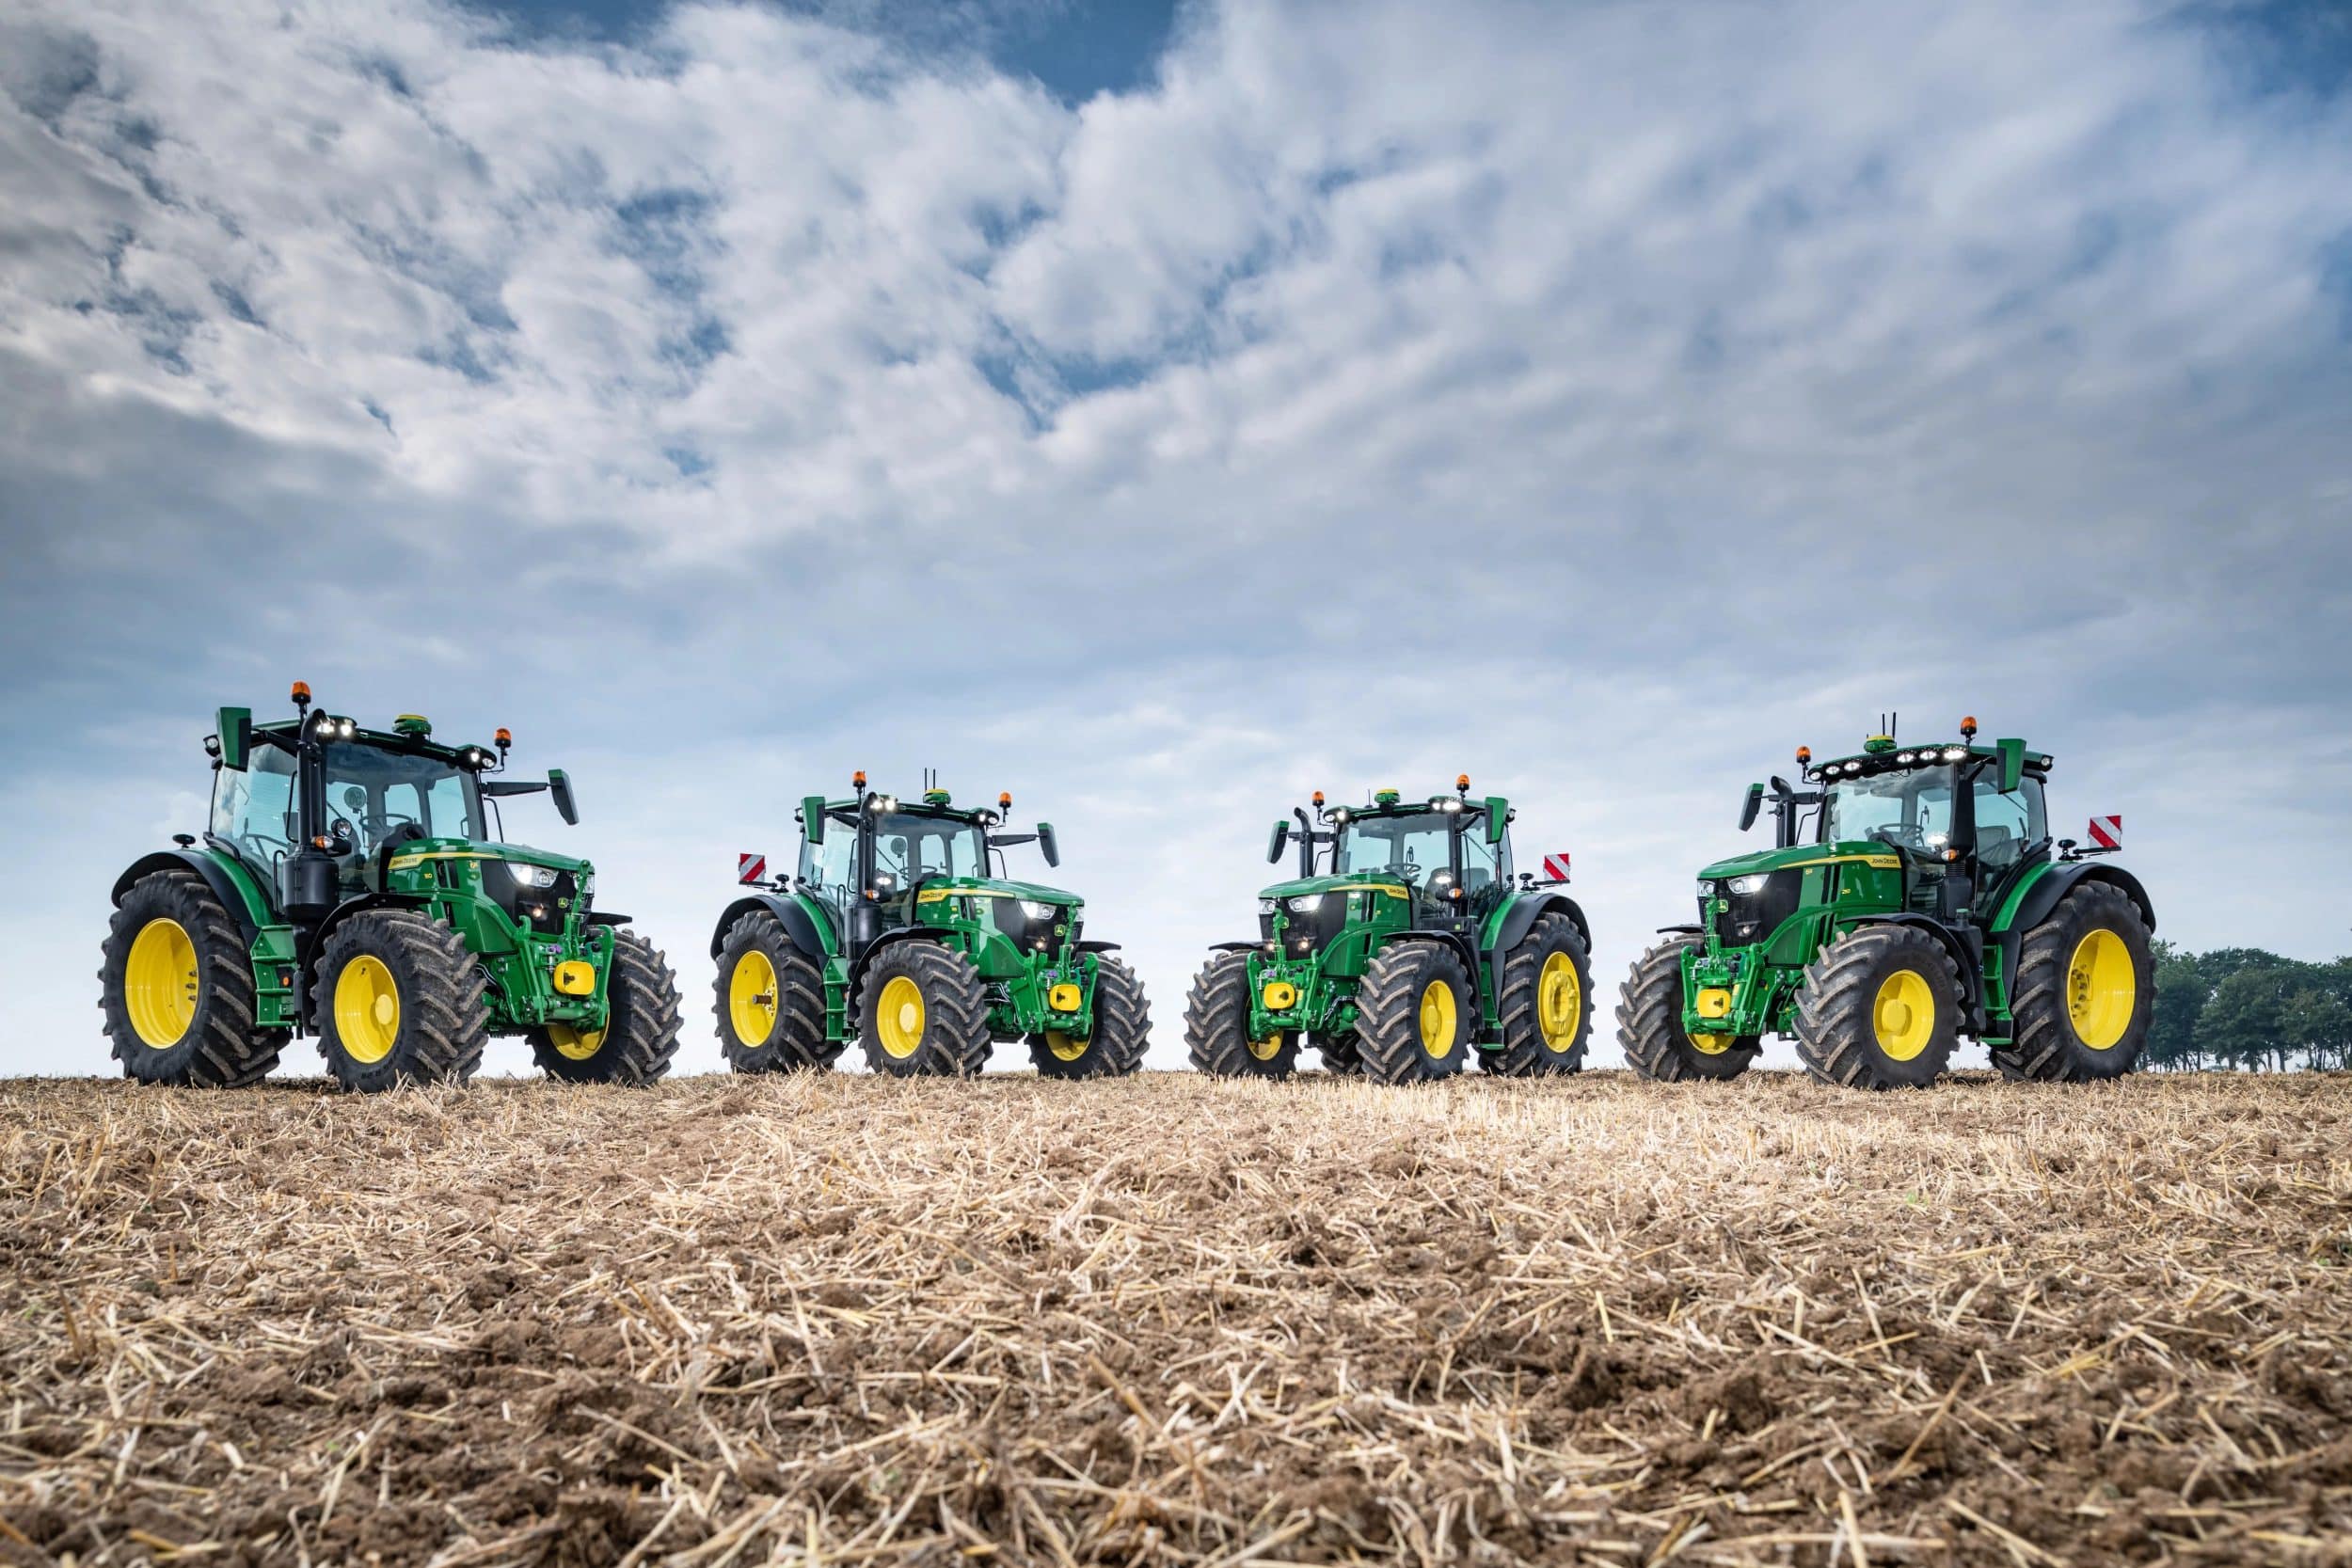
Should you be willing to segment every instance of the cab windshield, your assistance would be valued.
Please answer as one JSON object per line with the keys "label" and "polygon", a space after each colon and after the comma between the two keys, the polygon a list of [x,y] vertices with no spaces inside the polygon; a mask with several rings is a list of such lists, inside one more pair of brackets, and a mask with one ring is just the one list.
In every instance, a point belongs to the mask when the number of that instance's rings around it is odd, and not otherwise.
{"label": "cab windshield", "polygon": [[360,853],[371,854],[397,829],[413,824],[421,837],[486,840],[474,779],[449,760],[435,756],[396,752],[357,742],[337,742],[325,748],[325,773],[329,832],[338,819],[349,823]]}
{"label": "cab windshield", "polygon": [[1361,816],[1345,823],[1335,849],[1335,872],[1342,875],[1381,875],[1400,878],[1416,887],[1431,873],[1452,871],[1451,817],[1433,811],[1403,815]]}
{"label": "cab windshield", "polygon": [[1880,842],[1920,855],[1941,854],[1950,836],[1953,770],[1950,766],[1913,769],[1839,781],[1829,787],[1822,816],[1821,842]]}
{"label": "cab windshield", "polygon": [[937,877],[983,878],[988,872],[984,830],[977,823],[961,818],[897,811],[878,817],[873,828],[870,884],[882,895],[911,886],[920,879]]}

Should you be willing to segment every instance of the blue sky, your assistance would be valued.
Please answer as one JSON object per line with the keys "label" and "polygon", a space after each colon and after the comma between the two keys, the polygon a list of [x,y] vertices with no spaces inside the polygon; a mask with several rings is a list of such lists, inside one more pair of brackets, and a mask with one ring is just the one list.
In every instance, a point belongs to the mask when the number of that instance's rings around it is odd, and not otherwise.
{"label": "blue sky", "polygon": [[1,788],[29,898],[0,911],[0,1070],[103,1071],[93,973],[114,872],[203,814],[202,736],[215,705],[271,706],[296,675],[340,710],[517,732],[519,761],[576,774],[584,821],[509,826],[597,861],[601,886],[673,955],[690,995],[689,1067],[712,1067],[706,944],[739,847],[788,853],[790,802],[852,770],[1016,797],[1055,822],[1098,931],[1128,942],[1154,999],[1157,1065],[1176,1065],[1183,991],[1204,944],[1248,929],[1266,824],[1311,789],[1431,788],[1461,770],[1521,803],[1521,850],[1573,849],[1604,989],[1685,902],[1694,864],[1734,848],[1738,792],[1804,743],[1850,744],[1885,708],[1940,731],[1966,712],[2056,752],[2058,815],[2119,811],[2169,937],[2329,957],[2348,946],[2339,858],[2352,812],[2342,660],[2352,594],[2352,37],[2340,9],[2306,5],[1374,5],[531,6],[230,0],[206,8],[37,0],[0,16]]}

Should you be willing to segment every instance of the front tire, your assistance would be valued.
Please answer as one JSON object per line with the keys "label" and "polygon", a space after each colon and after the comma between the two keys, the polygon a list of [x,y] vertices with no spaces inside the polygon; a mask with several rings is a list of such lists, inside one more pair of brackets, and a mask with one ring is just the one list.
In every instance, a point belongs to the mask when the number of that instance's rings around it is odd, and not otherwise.
{"label": "front tire", "polygon": [[1826,945],[1806,968],[1799,984],[1794,1021],[1797,1054],[1815,1078],[1842,1086],[1877,1090],[1929,1086],[1947,1068],[1956,1047],[1960,1007],[1960,977],[1957,965],[1939,939],[1915,926],[1880,925],[1860,927]]}
{"label": "front tire", "polygon": [[1213,955],[1198,974],[1186,1000],[1185,1035],[1188,1056],[1196,1070],[1220,1078],[1252,1077],[1276,1080],[1289,1079],[1295,1069],[1300,1036],[1295,1031],[1279,1031],[1259,1041],[1247,1037],[1250,1007],[1248,953],[1224,952]]}
{"label": "front tire", "polygon": [[1653,946],[1637,961],[1623,983],[1615,1014],[1621,1046],[1629,1067],[1639,1078],[1655,1082],[1677,1082],[1694,1079],[1725,1080],[1740,1076],[1756,1059],[1760,1048],[1759,1037],[1695,1036],[1683,1028],[1684,992],[1682,956],[1704,945],[1700,938],[1677,937]]}
{"label": "front tire", "polygon": [[1094,995],[1093,1031],[1081,1040],[1054,1030],[1029,1036],[1027,1041],[1033,1061],[1041,1078],[1073,1079],[1126,1076],[1137,1070],[1149,1041],[1149,1010],[1139,980],[1122,961],[1106,956],[1098,958]]}
{"label": "front tire", "polygon": [[1585,945],[1573,921],[1557,912],[1540,916],[1502,961],[1500,1005],[1502,1047],[1480,1056],[1481,1068],[1490,1074],[1511,1077],[1574,1073],[1581,1069],[1587,1053],[1591,1024],[1589,964]]}
{"label": "front tire", "polygon": [[1460,960],[1450,948],[1426,941],[1393,942],[1372,958],[1358,991],[1359,1050],[1367,1073],[1391,1085],[1435,1080],[1460,1072],[1468,1062],[1479,1016],[1475,993]]}
{"label": "front tire", "polygon": [[335,928],[319,966],[315,1004],[321,1053],[332,1076],[348,1090],[377,1093],[403,1084],[466,1083],[479,1068],[487,1039],[486,975],[453,928],[417,911],[380,909],[357,913]]}
{"label": "front tire", "polygon": [[680,1044],[680,1000],[675,979],[662,954],[638,934],[625,930],[615,932],[612,972],[607,980],[608,1016],[604,1029],[585,1032],[556,1023],[535,1028],[529,1034],[536,1063],[552,1078],[569,1082],[652,1085],[669,1070]]}
{"label": "front tire", "polygon": [[977,972],[962,955],[928,940],[902,940],[888,946],[867,966],[859,990],[860,1043],[873,1069],[891,1076],[972,1076],[983,1070],[991,1050],[986,999]]}
{"label": "front tire", "polygon": [[723,941],[714,985],[714,1008],[723,1053],[731,1069],[739,1074],[831,1069],[847,1040],[828,1041],[823,980],[817,963],[802,952],[774,915],[760,910],[741,916],[730,926]]}
{"label": "front tire", "polygon": [[2067,891],[2048,918],[2026,932],[2021,946],[2010,1043],[1991,1047],[1994,1064],[2011,1079],[2076,1083],[2118,1078],[2136,1068],[2149,1032],[2153,990],[2150,929],[2130,897],[2110,883],[2083,882]]}
{"label": "front tire", "polygon": [[110,919],[101,970],[103,1030],[125,1076],[146,1084],[231,1088],[259,1082],[275,1067],[291,1031],[255,1026],[256,991],[246,945],[227,908],[199,873],[177,867],[150,873],[132,885]]}
{"label": "front tire", "polygon": [[1348,1030],[1331,1034],[1317,1034],[1313,1042],[1320,1053],[1325,1071],[1336,1076],[1361,1077],[1365,1071],[1361,1054],[1360,1038],[1354,1030]]}

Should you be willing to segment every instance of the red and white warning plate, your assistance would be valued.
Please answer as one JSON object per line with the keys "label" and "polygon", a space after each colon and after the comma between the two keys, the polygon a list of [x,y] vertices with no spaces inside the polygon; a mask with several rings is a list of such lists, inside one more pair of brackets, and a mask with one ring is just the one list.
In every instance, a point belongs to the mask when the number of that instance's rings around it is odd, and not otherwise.
{"label": "red and white warning plate", "polygon": [[2122,831],[2121,814],[2092,816],[2089,823],[2089,833],[2093,845],[2106,849],[2120,849]]}
{"label": "red and white warning plate", "polygon": [[1570,852],[1559,851],[1546,854],[1543,860],[1544,874],[1547,879],[1557,881],[1565,881],[1570,879],[1571,860]]}
{"label": "red and white warning plate", "polygon": [[767,863],[763,854],[753,852],[739,853],[739,884],[749,884],[756,882],[765,877]]}

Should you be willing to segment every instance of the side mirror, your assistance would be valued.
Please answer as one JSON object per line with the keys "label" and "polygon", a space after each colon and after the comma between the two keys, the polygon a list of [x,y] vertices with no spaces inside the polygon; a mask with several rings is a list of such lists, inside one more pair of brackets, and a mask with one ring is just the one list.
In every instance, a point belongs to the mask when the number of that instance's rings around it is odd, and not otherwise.
{"label": "side mirror", "polygon": [[575,797],[568,776],[561,769],[550,768],[548,778],[548,784],[554,803],[560,815],[567,825],[577,825],[579,819]]}
{"label": "side mirror", "polygon": [[1037,829],[1037,835],[1042,856],[1049,867],[1057,867],[1059,863],[1057,845],[1053,827],[1050,823],[1039,822]]}
{"label": "side mirror", "polygon": [[1269,863],[1279,863],[1289,842],[1291,824],[1286,818],[1275,821],[1271,832],[1266,857]]}
{"label": "side mirror", "polygon": [[1759,813],[1764,794],[1764,784],[1753,782],[1748,787],[1739,820],[1739,830],[1744,832],[1752,828]]}
{"label": "side mirror", "polygon": [[2007,737],[1996,742],[1999,759],[2001,793],[2015,793],[2022,785],[2025,751],[2025,743],[2022,738]]}
{"label": "side mirror", "polygon": [[802,799],[801,813],[804,840],[811,845],[822,845],[826,830],[825,800],[823,796],[812,796]]}
{"label": "side mirror", "polygon": [[1485,832],[1488,845],[1500,844],[1506,835],[1510,814],[1507,799],[1499,797],[1488,797],[1486,800]]}
{"label": "side mirror", "polygon": [[252,745],[252,725],[250,709],[239,707],[218,709],[216,717],[216,735],[222,767],[242,771],[246,768]]}

